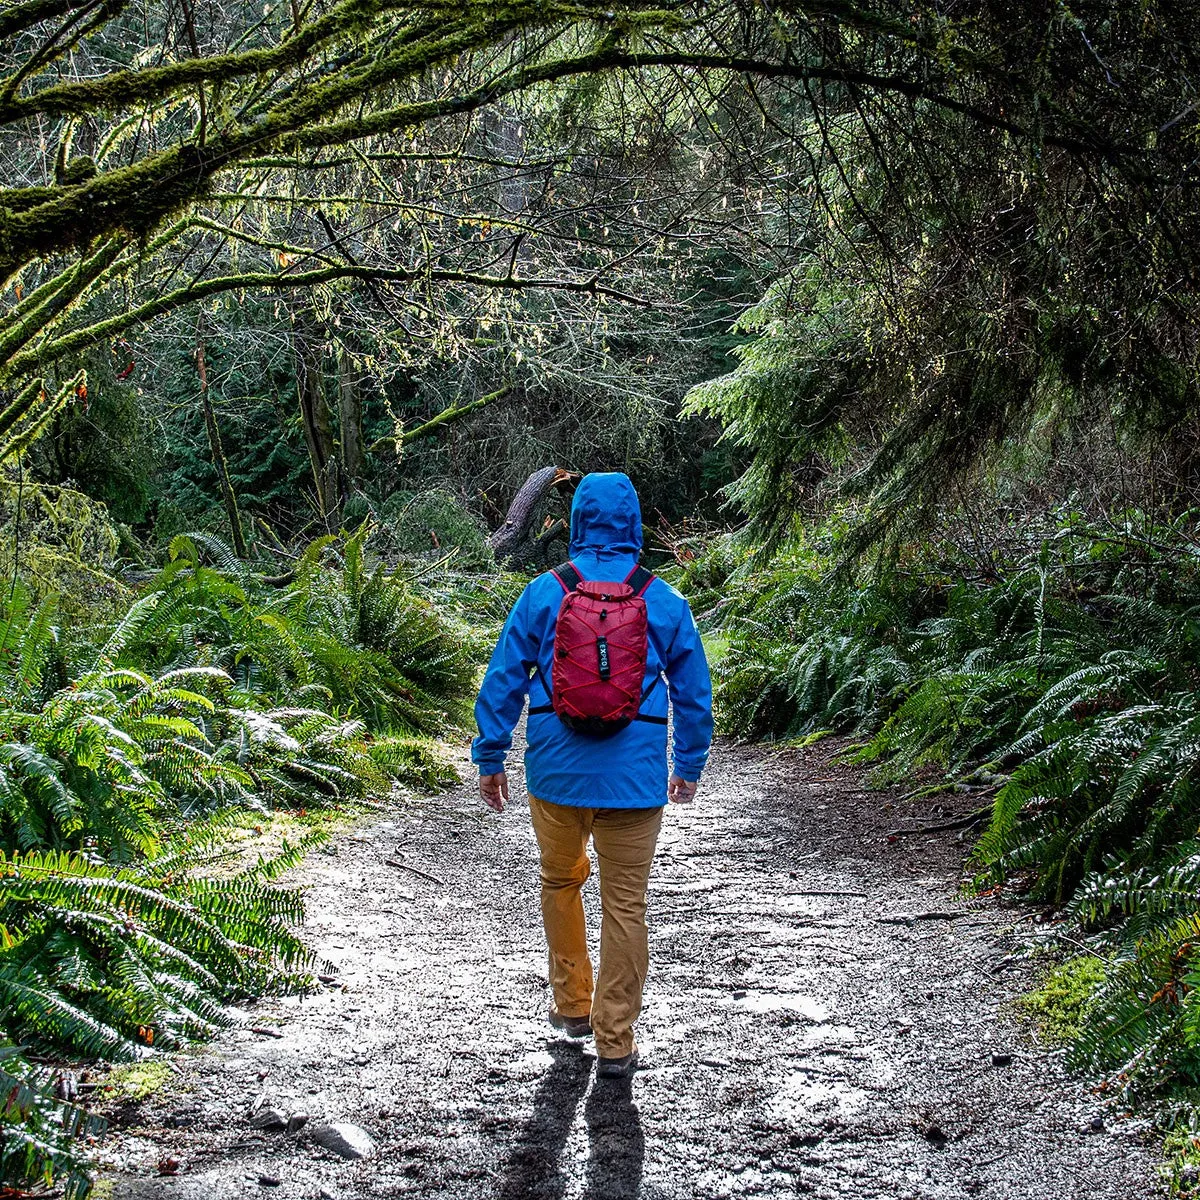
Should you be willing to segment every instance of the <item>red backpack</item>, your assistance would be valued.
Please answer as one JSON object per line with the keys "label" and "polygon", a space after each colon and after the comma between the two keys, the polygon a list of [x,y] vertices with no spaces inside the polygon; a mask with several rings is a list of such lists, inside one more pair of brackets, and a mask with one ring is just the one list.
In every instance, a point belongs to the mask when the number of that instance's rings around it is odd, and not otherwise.
{"label": "red backpack", "polygon": [[[644,593],[656,576],[638,564],[623,582],[586,581],[572,563],[568,562],[552,571],[565,592],[557,617],[551,687],[552,705],[531,711],[554,711],[571,730],[596,737],[612,736],[639,717],[648,652],[648,620]],[[665,718],[642,718],[657,723],[666,724]]]}

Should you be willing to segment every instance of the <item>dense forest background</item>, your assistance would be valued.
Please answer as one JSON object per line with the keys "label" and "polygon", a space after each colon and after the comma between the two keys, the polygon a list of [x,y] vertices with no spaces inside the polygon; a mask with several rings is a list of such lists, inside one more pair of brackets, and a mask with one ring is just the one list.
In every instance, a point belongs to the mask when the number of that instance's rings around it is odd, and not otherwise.
{"label": "dense forest background", "polygon": [[[50,1065],[67,1055],[135,1059],[213,1032],[231,996],[303,987],[314,958],[295,933],[301,900],[273,880],[328,833],[329,814],[398,786],[433,787],[448,776],[437,739],[459,735],[494,621],[554,545],[497,564],[487,538],[536,469],[627,470],[642,494],[650,559],[688,594],[717,654],[722,722],[740,736],[804,739],[837,730],[878,777],[979,795],[973,888],[1044,905],[1058,930],[1056,985],[1075,997],[1075,1060],[1189,1131],[1200,1062],[1195,1005],[1200,741],[1197,325],[1197,54],[1194,4],[910,3],[397,3],[390,0],[18,0],[0,11],[0,964],[5,1179],[57,1176],[82,1195],[92,1122]],[[269,818],[287,833],[273,855],[217,871],[237,830]],[[552,526],[570,498],[563,485],[537,514]]]}

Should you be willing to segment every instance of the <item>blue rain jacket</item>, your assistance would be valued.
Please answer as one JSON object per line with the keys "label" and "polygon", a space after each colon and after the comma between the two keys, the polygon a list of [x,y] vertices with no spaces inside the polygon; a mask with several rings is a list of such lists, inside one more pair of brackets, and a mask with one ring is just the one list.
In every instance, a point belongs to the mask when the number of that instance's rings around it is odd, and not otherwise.
{"label": "blue rain jacket", "polygon": [[[611,738],[593,738],[568,729],[553,712],[530,714],[527,723],[526,778],[528,793],[555,804],[591,807],[648,808],[666,804],[667,765],[665,725],[636,720]],[[489,664],[474,710],[480,735],[473,742],[472,757],[481,775],[502,772],[527,695],[533,708],[548,703],[556,619],[565,592],[554,575],[546,571],[528,584],[508,617]],[[669,698],[673,713],[672,769],[685,780],[697,781],[706,763],[713,729],[711,680],[702,644],[686,599],[658,577],[645,592],[649,629],[648,659],[643,694],[661,673],[667,678],[646,695],[641,712],[665,718]],[[622,473],[592,473],[581,479],[571,510],[569,555],[585,580],[622,581],[636,565],[642,545],[641,510],[632,482]]]}

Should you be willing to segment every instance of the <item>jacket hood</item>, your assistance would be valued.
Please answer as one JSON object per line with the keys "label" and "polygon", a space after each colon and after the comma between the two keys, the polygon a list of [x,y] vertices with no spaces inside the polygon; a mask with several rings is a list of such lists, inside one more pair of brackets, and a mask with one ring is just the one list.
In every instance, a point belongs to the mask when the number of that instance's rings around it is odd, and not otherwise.
{"label": "jacket hood", "polygon": [[643,545],[640,503],[631,480],[623,472],[585,474],[575,492],[571,510],[569,551],[572,556],[587,551],[638,555]]}

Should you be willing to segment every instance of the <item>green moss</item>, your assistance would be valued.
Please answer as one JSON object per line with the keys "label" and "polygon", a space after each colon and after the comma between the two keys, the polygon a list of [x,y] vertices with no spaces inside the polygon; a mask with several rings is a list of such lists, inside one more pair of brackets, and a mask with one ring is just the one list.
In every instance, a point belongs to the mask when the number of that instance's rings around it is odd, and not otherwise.
{"label": "green moss", "polygon": [[150,1059],[144,1061],[116,1066],[110,1071],[105,1082],[109,1097],[115,1100],[140,1102],[162,1089],[169,1083],[172,1077],[172,1070],[168,1063],[161,1059]]}
{"label": "green moss", "polygon": [[1049,971],[1038,988],[1023,997],[1018,1003],[1036,1021],[1040,1035],[1049,1042],[1068,1042],[1078,1036],[1088,1007],[1105,976],[1105,961],[1093,955],[1080,955],[1065,962]]}

